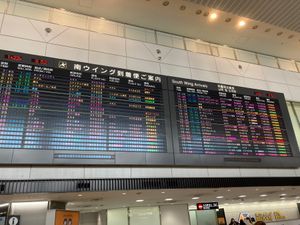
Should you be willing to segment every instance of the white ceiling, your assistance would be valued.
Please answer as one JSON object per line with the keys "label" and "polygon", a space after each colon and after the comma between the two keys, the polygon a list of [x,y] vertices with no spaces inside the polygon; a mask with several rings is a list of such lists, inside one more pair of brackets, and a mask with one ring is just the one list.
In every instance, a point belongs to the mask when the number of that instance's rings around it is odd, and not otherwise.
{"label": "white ceiling", "polygon": [[[300,60],[300,33],[295,31],[298,30],[300,11],[299,13],[300,0],[231,0],[171,0],[167,6],[162,5],[167,0],[66,0],[62,1],[44,0],[22,0],[26,1],[58,8],[63,8],[70,11],[97,17],[103,17],[110,20],[148,28],[220,44],[247,50],[276,56],[284,58]],[[212,12],[216,12],[220,15],[215,21],[211,22],[206,15]],[[237,28],[237,23],[242,17],[247,23],[243,29]],[[224,21],[228,18],[232,18],[228,24]],[[278,12],[285,11],[284,17]],[[197,10],[201,10],[201,14],[196,14]],[[249,17],[260,20],[261,22],[248,18]],[[289,9],[293,14],[285,12]],[[227,3],[221,4],[217,3],[222,1]],[[186,6],[184,10],[181,10],[182,6]],[[265,33],[266,28],[271,30]],[[257,29],[251,29],[257,25]],[[220,8],[219,10],[210,7]],[[229,12],[220,11],[222,9]],[[282,35],[278,35],[281,31]],[[282,4],[287,3],[292,2],[289,4]]]}
{"label": "white ceiling", "polygon": [[250,18],[258,21],[267,23],[294,31],[300,32],[300,4],[299,0],[225,0],[184,0],[190,2],[211,8],[217,9],[234,14],[240,16]]}
{"label": "white ceiling", "polygon": [[[102,209],[117,208],[124,207],[175,204],[183,204],[196,205],[197,202],[208,202],[217,201],[221,204],[230,204],[228,205],[244,203],[248,204],[256,202],[260,203],[284,201],[300,201],[300,187],[286,187],[282,186],[280,187],[250,187],[228,188],[202,189],[178,189],[156,190],[140,190],[124,191],[96,192],[72,193],[54,193],[34,194],[12,195],[5,195],[1,196],[0,204],[8,202],[33,201],[46,201],[51,200],[68,202],[67,209],[78,210],[85,212],[98,211]],[[145,202],[138,203],[135,201],[142,198]],[[282,201],[280,197],[283,194],[287,194]],[[265,197],[260,197],[261,193],[269,195]],[[241,195],[248,195],[244,198],[237,197]],[[199,200],[193,200],[192,197],[199,197]],[[165,201],[166,198],[172,198],[172,201]],[[222,198],[215,198],[218,196],[225,196]]]}

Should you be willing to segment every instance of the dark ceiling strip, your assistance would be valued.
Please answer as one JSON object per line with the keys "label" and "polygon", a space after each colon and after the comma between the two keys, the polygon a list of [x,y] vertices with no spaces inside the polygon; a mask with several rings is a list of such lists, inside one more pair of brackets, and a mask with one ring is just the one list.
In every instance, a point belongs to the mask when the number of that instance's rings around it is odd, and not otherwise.
{"label": "dark ceiling strip", "polygon": [[12,181],[4,180],[0,181],[0,195],[31,193],[49,193],[54,192],[58,193],[71,192],[90,192],[124,190],[161,189],[177,189],[200,188],[244,187],[265,186],[300,186],[300,177],[264,177],[260,178],[148,178],[126,179],[105,179],[59,180],[16,180]]}

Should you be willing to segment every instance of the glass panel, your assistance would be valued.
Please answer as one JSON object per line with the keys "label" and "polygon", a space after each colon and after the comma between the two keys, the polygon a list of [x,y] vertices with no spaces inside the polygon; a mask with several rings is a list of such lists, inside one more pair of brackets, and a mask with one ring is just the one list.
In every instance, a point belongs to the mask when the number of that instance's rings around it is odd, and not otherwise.
{"label": "glass panel", "polygon": [[197,225],[197,222],[196,211],[189,211],[191,225]]}
{"label": "glass panel", "polygon": [[[298,143],[299,149],[300,147],[300,124],[299,124],[296,116],[292,107],[292,105],[289,101],[287,104],[291,120],[294,129],[295,135]],[[296,111],[298,118],[300,118],[300,103],[293,103],[295,111]]]}
{"label": "glass panel", "polygon": [[128,209],[126,208],[122,208],[120,209],[116,209],[108,210],[107,213],[107,225],[128,225]]}
{"label": "glass panel", "polygon": [[130,225],[160,225],[160,220],[159,207],[133,207],[135,208],[130,208],[129,212],[130,220]]}
{"label": "glass panel", "polygon": [[217,225],[217,218],[215,210],[204,210],[202,211],[196,211],[197,223],[199,225]]}

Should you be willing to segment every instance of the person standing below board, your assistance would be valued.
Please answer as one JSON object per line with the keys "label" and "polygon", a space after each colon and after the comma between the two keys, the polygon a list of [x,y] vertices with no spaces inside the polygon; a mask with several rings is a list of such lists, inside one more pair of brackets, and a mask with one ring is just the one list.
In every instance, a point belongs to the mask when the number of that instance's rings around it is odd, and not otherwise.
{"label": "person standing below board", "polygon": [[235,220],[234,218],[231,218],[231,220],[229,224],[230,225],[238,225],[240,224],[236,221]]}

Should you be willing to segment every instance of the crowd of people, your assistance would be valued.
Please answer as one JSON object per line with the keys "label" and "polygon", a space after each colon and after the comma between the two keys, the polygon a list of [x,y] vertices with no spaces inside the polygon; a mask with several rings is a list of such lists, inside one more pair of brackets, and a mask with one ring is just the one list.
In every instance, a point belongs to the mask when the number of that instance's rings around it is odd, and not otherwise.
{"label": "crowd of people", "polygon": [[239,223],[238,221],[236,221],[233,217],[231,220],[229,224],[230,225],[266,225],[266,223],[262,221],[254,221],[256,220],[252,217],[253,218],[248,217],[244,219],[240,219]]}

